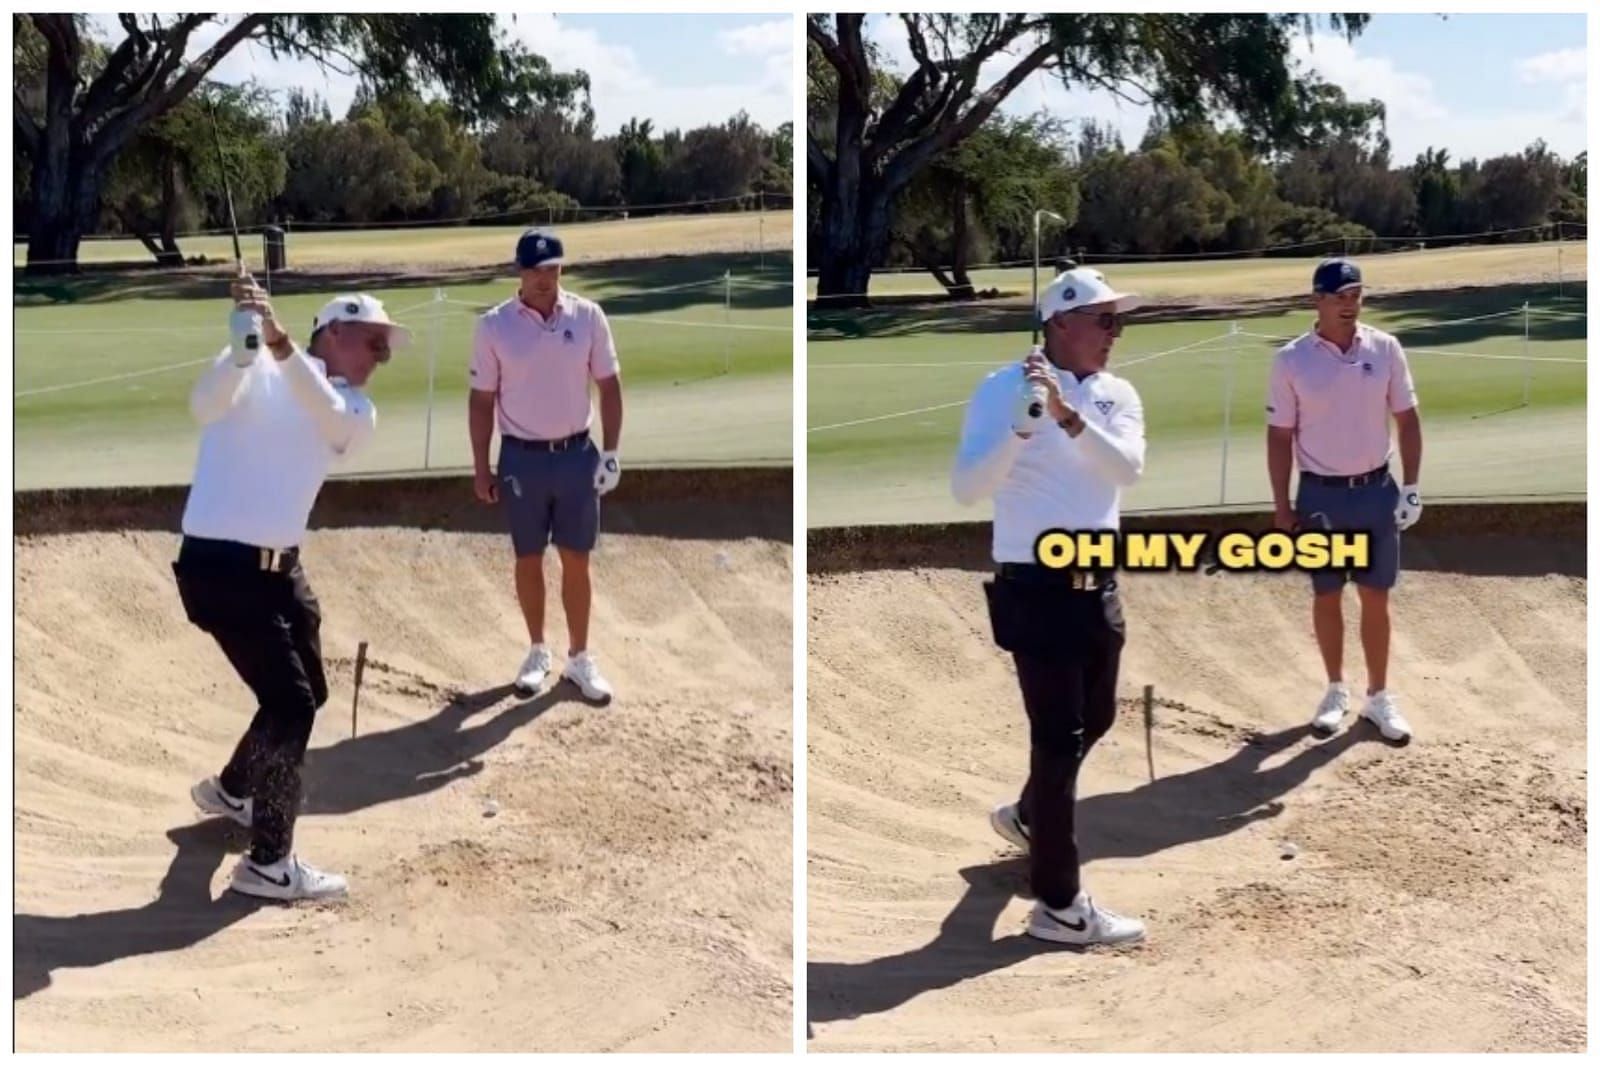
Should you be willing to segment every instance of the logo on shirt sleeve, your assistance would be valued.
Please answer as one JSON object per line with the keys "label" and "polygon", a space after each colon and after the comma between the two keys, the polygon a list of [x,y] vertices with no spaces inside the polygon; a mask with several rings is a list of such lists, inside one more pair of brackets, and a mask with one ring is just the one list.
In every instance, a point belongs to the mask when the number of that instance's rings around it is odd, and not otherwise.
{"label": "logo on shirt sleeve", "polygon": [[1103,416],[1109,415],[1114,406],[1114,401],[1105,399],[1093,401],[1095,406]]}

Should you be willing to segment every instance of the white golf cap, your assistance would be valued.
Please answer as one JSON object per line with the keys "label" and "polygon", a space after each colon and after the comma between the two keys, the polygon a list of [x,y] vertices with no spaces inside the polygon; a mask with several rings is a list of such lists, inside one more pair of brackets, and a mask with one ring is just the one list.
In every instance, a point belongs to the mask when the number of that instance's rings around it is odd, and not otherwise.
{"label": "white golf cap", "polygon": [[1099,304],[1112,303],[1116,312],[1125,312],[1139,305],[1141,301],[1136,295],[1119,292],[1112,288],[1100,271],[1084,267],[1078,267],[1059,274],[1040,293],[1036,312],[1041,322],[1047,321],[1057,313]]}
{"label": "white golf cap", "polygon": [[388,327],[391,340],[391,347],[397,348],[404,347],[410,343],[412,336],[408,328],[391,320],[382,302],[368,293],[338,295],[329,301],[315,316],[312,330],[313,334],[319,330],[335,322],[352,322],[373,324]]}

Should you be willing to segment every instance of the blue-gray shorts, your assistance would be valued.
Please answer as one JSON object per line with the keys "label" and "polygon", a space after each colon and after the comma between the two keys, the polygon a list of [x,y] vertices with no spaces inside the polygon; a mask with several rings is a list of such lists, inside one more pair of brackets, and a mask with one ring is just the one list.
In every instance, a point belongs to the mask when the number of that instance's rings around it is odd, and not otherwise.
{"label": "blue-gray shorts", "polygon": [[1388,590],[1394,587],[1398,578],[1400,555],[1400,534],[1395,515],[1399,499],[1399,487],[1390,474],[1378,480],[1354,488],[1323,484],[1301,477],[1298,487],[1295,508],[1301,528],[1335,531],[1367,531],[1370,535],[1370,567],[1362,570],[1323,570],[1312,573],[1314,592],[1325,593],[1340,590],[1349,579],[1365,587]]}
{"label": "blue-gray shorts", "polygon": [[550,543],[569,551],[591,552],[596,544],[599,526],[599,496],[594,483],[600,456],[592,438],[560,451],[534,450],[516,440],[502,437],[497,470],[501,500],[509,521],[516,556],[521,557],[542,553]]}

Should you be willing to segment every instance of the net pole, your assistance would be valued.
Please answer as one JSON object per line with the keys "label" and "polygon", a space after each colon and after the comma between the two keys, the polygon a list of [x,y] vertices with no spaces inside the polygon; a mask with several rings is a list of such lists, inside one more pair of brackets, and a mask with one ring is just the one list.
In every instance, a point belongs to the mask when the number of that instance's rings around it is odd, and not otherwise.
{"label": "net pole", "polygon": [[[725,272],[724,278],[725,298],[725,308],[724,321],[725,327],[731,326],[731,270]],[[731,374],[731,328],[724,328],[724,374]]]}
{"label": "net pole", "polygon": [[1525,301],[1523,308],[1524,329],[1523,338],[1523,363],[1524,369],[1522,406],[1529,406],[1531,399],[1531,377],[1533,364],[1530,355],[1530,308],[1529,303]]}
{"label": "net pole", "polygon": [[434,407],[437,355],[439,344],[439,332],[443,319],[445,292],[442,287],[435,289],[434,305],[432,309],[433,320],[430,332],[430,341],[428,367],[428,388],[425,419],[425,436],[423,470],[429,470],[431,460],[431,431]]}
{"label": "net pole", "polygon": [[1219,505],[1226,505],[1226,493],[1229,444],[1231,433],[1231,401],[1232,397],[1235,356],[1238,342],[1239,324],[1235,321],[1230,324],[1228,349],[1225,363],[1224,402],[1222,428],[1219,500]]}

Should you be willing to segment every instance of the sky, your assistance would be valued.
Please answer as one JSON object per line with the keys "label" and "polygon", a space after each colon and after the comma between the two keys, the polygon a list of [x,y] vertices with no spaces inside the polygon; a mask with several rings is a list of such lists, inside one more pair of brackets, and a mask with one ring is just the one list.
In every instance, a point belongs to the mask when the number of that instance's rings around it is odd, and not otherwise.
{"label": "sky", "polygon": [[[498,16],[504,29],[564,72],[582,68],[590,75],[592,102],[600,135],[613,134],[631,118],[651,119],[657,131],[721,123],[743,108],[756,123],[770,130],[793,118],[793,56],[795,25],[791,15],[568,15],[523,13]],[[335,116],[344,114],[355,94],[355,78],[325,71],[312,61],[273,60],[262,47],[246,44],[234,49],[213,74],[220,81],[239,84],[252,78],[280,93],[297,86],[324,96]],[[192,58],[214,42],[236,18],[226,16],[194,34],[189,54]],[[123,36],[118,27],[111,39]]]}
{"label": "sky", "polygon": [[[1408,165],[1429,146],[1446,148],[1455,161],[1519,152],[1539,136],[1558,154],[1570,158],[1586,148],[1586,29],[1583,15],[1466,15],[1376,14],[1354,42],[1332,32],[1323,19],[1311,39],[1297,38],[1294,60],[1342,87],[1351,98],[1384,100],[1393,162]],[[1123,102],[1100,90],[1066,89],[1045,75],[1034,75],[1001,106],[1008,113],[1025,116],[1042,108],[1061,116],[1111,121],[1131,148],[1143,137],[1149,109]],[[912,62],[901,23],[876,15],[868,33],[908,70]],[[988,86],[1003,68],[996,62],[993,72],[986,66],[981,83]]]}

